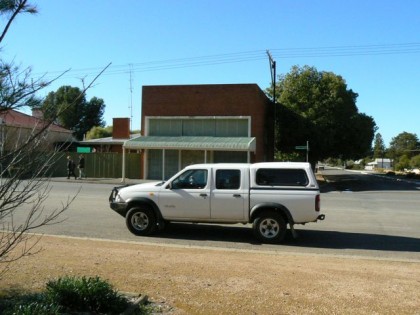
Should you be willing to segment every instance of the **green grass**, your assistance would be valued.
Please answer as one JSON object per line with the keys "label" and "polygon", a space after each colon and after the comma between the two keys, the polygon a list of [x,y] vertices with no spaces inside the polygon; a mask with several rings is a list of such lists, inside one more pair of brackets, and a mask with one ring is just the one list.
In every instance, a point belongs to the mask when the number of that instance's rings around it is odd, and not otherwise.
{"label": "green grass", "polygon": [[[48,282],[44,291],[40,293],[28,294],[23,294],[15,293],[0,299],[0,315],[42,315],[75,314],[79,313],[88,314],[120,314],[132,305],[129,299],[117,292],[108,282],[103,280],[98,277],[64,277]],[[132,307],[132,314],[140,315],[149,313],[153,310],[146,305]]]}

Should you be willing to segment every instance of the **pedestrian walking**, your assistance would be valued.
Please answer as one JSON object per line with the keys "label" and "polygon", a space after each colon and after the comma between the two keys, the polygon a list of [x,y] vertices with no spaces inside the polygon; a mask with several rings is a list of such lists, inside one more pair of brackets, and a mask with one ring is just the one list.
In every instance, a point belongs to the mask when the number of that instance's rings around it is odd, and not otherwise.
{"label": "pedestrian walking", "polygon": [[86,178],[85,171],[84,173],[85,163],[85,159],[82,153],[79,157],[78,167],[79,171],[79,179]]}
{"label": "pedestrian walking", "polygon": [[70,177],[74,176],[75,179],[77,179],[77,177],[75,173],[75,164],[71,157],[69,156],[67,156],[67,172],[68,176],[67,179],[70,179]]}

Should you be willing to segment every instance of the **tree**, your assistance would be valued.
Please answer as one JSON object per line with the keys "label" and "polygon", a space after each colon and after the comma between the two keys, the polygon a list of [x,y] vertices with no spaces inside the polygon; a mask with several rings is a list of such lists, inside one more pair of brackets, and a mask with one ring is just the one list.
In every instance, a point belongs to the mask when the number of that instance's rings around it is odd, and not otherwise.
{"label": "tree", "polygon": [[[295,147],[297,145],[305,145],[307,140],[311,138],[311,132],[314,128],[312,122],[288,108],[284,106],[278,106],[276,118],[276,123],[279,136],[275,138],[276,159],[284,160],[285,157],[288,161],[292,160],[297,161],[297,157],[303,154],[304,151],[296,152]],[[300,160],[302,160],[302,156],[300,156]]]}
{"label": "tree", "polygon": [[386,148],[381,134],[379,133],[377,133],[375,137],[374,144],[373,153],[374,153],[373,157],[376,158],[383,158],[385,153]]}
{"label": "tree", "polygon": [[411,158],[410,163],[411,168],[419,168],[420,170],[420,154],[417,155]]}
{"label": "tree", "polygon": [[[35,104],[39,102],[39,100],[35,95],[36,92],[44,88],[48,83],[41,79],[29,81],[31,74],[31,68],[27,68],[23,70],[20,69],[12,63],[7,63],[0,57],[0,111],[3,112],[12,109],[17,109],[25,107],[29,104]],[[0,42],[2,44],[13,22],[19,14],[27,13],[32,14],[37,14],[37,8],[26,0],[0,0],[0,18],[6,21],[0,36]]]}
{"label": "tree", "polygon": [[2,43],[7,33],[15,18],[20,14],[25,13],[36,14],[37,10],[36,6],[31,4],[26,0],[2,0],[0,3],[0,16],[6,17],[6,24],[4,27],[0,37],[0,43]]}
{"label": "tree", "polygon": [[[32,237],[26,233],[37,227],[53,223],[59,216],[68,207],[69,203],[65,203],[62,207],[43,215],[42,203],[48,195],[50,188],[47,182],[42,181],[40,177],[45,176],[53,163],[55,154],[50,152],[43,152],[45,137],[50,123],[45,122],[22,139],[8,152],[2,151],[5,140],[4,126],[1,126],[1,137],[0,174],[1,178],[0,189],[0,224],[3,231],[0,235],[0,263],[7,263],[15,260],[25,255],[32,250],[32,246],[26,247],[27,241]],[[31,73],[30,67],[22,71],[18,67],[0,60],[0,114],[2,115],[11,110],[19,109],[36,102],[35,93],[48,85],[48,82],[29,80]],[[36,8],[25,0],[16,0],[12,1],[0,1],[0,17],[7,20],[0,38],[0,42],[2,43],[14,19],[21,13],[37,13]],[[26,204],[26,218],[22,221],[15,220],[16,210]],[[25,244],[21,252],[12,256],[13,252],[21,243]],[[20,134],[7,134],[17,140]]]}
{"label": "tree", "polygon": [[408,153],[413,152],[416,150],[420,149],[420,143],[418,138],[416,134],[406,132],[402,132],[392,139],[390,143],[390,151],[397,156],[405,154],[410,154]]}
{"label": "tree", "polygon": [[[3,231],[0,235],[0,273],[6,270],[8,264],[30,253],[34,253],[34,247],[39,237],[29,234],[29,232],[39,227],[60,222],[60,216],[69,206],[75,197],[70,197],[54,209],[44,209],[43,203],[50,193],[51,187],[48,180],[50,172],[58,158],[58,151],[45,151],[50,126],[67,107],[63,107],[48,119],[45,119],[29,133],[23,133],[12,128],[12,132],[4,133],[4,126],[0,126],[1,149],[0,154],[0,227]],[[22,70],[12,64],[6,62],[0,58],[0,116],[11,110],[21,109],[30,106],[38,105],[43,102],[36,96],[37,92],[51,84],[54,80],[47,82],[31,79],[31,68]],[[0,37],[0,44],[4,42],[5,37],[13,22],[19,14],[26,13],[33,14],[37,12],[36,7],[30,4],[25,0],[0,0],[0,18],[6,22]],[[7,150],[3,150],[6,137],[10,137],[16,145]],[[90,84],[87,88],[89,88],[103,70]],[[72,103],[68,103],[69,108],[74,105]],[[28,241],[35,237],[35,242]],[[86,89],[80,94],[84,95]]]}
{"label": "tree", "polygon": [[389,152],[390,156],[394,159],[394,164],[398,170],[402,170],[405,168],[409,168],[410,164],[410,158],[415,156],[420,150],[420,143],[418,138],[416,134],[406,132],[402,132],[392,139],[390,143]]}
{"label": "tree", "polygon": [[97,126],[104,127],[104,122],[102,119],[104,113],[105,105],[104,101],[101,98],[93,97],[88,103],[83,92],[78,87],[62,86],[55,92],[50,92],[44,101],[42,106],[42,110],[47,117],[57,116],[57,122],[64,127],[73,130],[76,137],[80,140],[82,140],[85,134],[93,127]]}
{"label": "tree", "polygon": [[[104,127],[105,125],[105,121],[104,123],[103,118],[105,107],[105,105],[104,100],[96,97],[92,97],[85,108],[84,115],[84,123],[86,126],[84,134],[88,131],[93,127],[95,126],[100,127]],[[90,126],[90,128],[86,127]]]}
{"label": "tree", "polygon": [[112,135],[112,126],[107,126],[109,127],[93,127],[86,135],[86,140],[95,139],[109,137],[113,136]]}
{"label": "tree", "polygon": [[[330,157],[334,158],[353,159],[359,158],[367,154],[370,150],[376,127],[375,123],[372,117],[359,113],[356,104],[358,94],[347,88],[347,84],[343,78],[331,72],[321,72],[312,67],[306,66],[302,67],[294,66],[288,74],[280,76],[276,87],[276,98],[279,103],[275,105],[280,108],[277,112],[276,123],[277,133],[280,139],[276,139],[278,151],[290,150],[293,146],[291,142],[294,142],[294,146],[304,144],[306,140],[310,142],[310,156],[313,162]],[[273,92],[272,87],[266,90],[267,94],[271,96]],[[286,118],[280,116],[288,111]],[[289,115],[295,119],[288,119]]]}
{"label": "tree", "polygon": [[399,171],[403,171],[410,168],[410,158],[405,154],[401,155],[403,156],[398,157],[397,163],[395,163],[395,169]]}

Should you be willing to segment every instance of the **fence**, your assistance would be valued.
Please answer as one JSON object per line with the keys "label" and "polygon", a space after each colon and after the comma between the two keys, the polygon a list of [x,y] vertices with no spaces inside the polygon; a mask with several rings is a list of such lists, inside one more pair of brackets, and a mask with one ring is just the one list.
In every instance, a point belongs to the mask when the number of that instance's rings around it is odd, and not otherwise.
{"label": "fence", "polygon": [[[85,173],[88,178],[122,178],[122,159],[123,155],[120,153],[83,153],[85,160]],[[141,163],[140,154],[132,153],[127,153],[125,156],[125,177],[132,179],[140,179]],[[52,176],[55,177],[62,177],[67,176],[67,156],[70,155],[77,166],[79,154],[73,152],[60,154],[54,166]],[[76,168],[76,173],[78,176],[78,172]]]}

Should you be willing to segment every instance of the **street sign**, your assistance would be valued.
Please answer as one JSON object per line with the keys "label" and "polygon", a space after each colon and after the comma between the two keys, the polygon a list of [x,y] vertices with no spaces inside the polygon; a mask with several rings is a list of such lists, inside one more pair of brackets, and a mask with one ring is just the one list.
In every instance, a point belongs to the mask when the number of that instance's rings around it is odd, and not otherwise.
{"label": "street sign", "polygon": [[298,150],[306,150],[306,160],[308,163],[309,159],[309,142],[308,140],[306,146],[295,146],[295,149]]}
{"label": "street sign", "polygon": [[91,152],[91,148],[89,147],[77,147],[77,153],[89,153]]}

